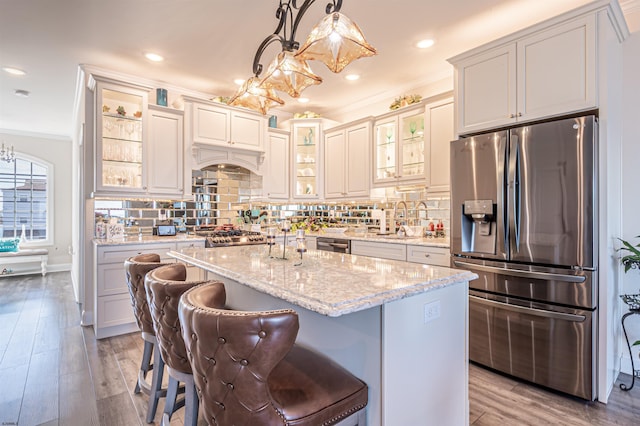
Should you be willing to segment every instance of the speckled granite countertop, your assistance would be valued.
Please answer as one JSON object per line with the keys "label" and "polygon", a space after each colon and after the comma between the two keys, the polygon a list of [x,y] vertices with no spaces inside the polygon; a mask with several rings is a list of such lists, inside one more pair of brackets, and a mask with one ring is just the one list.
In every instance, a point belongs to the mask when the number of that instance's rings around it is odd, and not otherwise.
{"label": "speckled granite countertop", "polygon": [[[306,233],[308,237],[323,237],[344,239],[377,242],[394,244],[415,245],[419,245],[446,248],[450,248],[450,241],[448,237],[441,238],[411,237],[398,237],[394,234],[383,235],[372,233],[356,233],[352,232],[336,233],[322,231]],[[289,233],[288,235],[295,239],[295,233]],[[282,236],[283,234],[279,232],[278,236]]]}
{"label": "speckled granite countertop", "polygon": [[[311,250],[305,253],[302,265],[296,266],[299,260],[299,254],[290,248],[286,260],[268,257],[268,246],[238,246],[219,248],[188,248],[167,253],[172,257],[199,267],[262,292],[324,315],[335,317],[382,305],[389,302],[477,278],[473,273],[447,268],[397,261]],[[274,246],[272,254],[282,256],[282,246]]]}
{"label": "speckled granite countertop", "polygon": [[206,238],[202,236],[179,234],[175,236],[151,236],[147,235],[142,237],[134,236],[117,239],[102,239],[94,238],[93,240],[94,244],[99,246],[108,245],[122,245],[145,244],[164,243],[169,242],[173,243],[192,242],[200,241],[204,242]]}
{"label": "speckled granite countertop", "polygon": [[344,233],[346,234],[331,234],[317,235],[320,236],[336,236],[337,238],[341,235],[351,240],[372,241],[396,244],[415,245],[420,245],[436,247],[449,248],[449,238],[443,238],[407,237],[398,237],[392,234],[387,235],[385,236],[377,234],[362,234]]}

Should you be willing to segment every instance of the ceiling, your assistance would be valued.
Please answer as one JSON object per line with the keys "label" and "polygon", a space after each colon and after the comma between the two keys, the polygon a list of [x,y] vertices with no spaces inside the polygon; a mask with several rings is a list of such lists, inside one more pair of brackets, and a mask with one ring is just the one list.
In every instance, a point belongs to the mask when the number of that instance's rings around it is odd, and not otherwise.
{"label": "ceiling", "polygon": [[[78,64],[87,64],[215,96],[231,96],[237,88],[232,80],[250,77],[253,57],[260,42],[275,29],[277,0],[56,0],[0,0],[0,67],[11,66],[27,71],[27,75],[16,77],[0,71],[0,131],[38,133],[70,138]],[[312,101],[304,105],[283,94],[286,104],[280,111],[292,112],[310,110],[331,118],[331,112],[366,99],[388,99],[390,104],[395,97],[416,88],[452,75],[452,70],[446,59],[476,46],[589,2],[585,0],[343,0],[342,12],[360,25],[368,41],[379,51],[377,56],[359,60],[351,64],[340,74],[333,74],[321,63],[309,62],[314,71],[324,79],[323,85],[310,87],[304,94]],[[296,38],[302,43],[313,25],[322,18],[327,0],[315,2],[303,18]],[[437,43],[427,50],[416,49],[415,42],[432,37]],[[166,60],[154,64],[142,56],[150,51],[161,54]],[[262,60],[265,68],[278,51],[270,46]],[[359,73],[361,78],[354,82],[343,79],[347,73]],[[29,90],[29,98],[14,96],[15,89]]]}

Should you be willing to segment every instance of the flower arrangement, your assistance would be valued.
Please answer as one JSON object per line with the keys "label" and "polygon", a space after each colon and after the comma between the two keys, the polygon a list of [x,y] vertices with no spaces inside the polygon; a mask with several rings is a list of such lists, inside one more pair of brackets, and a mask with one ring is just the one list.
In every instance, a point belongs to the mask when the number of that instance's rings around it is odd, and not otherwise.
{"label": "flower arrangement", "polygon": [[395,110],[405,106],[420,102],[422,100],[422,96],[417,94],[411,95],[403,95],[399,97],[395,98],[394,102],[389,107],[391,110]]}
{"label": "flower arrangement", "polygon": [[126,111],[124,107],[122,106],[118,106],[118,108],[116,110],[117,114],[123,116],[127,115],[126,114]]}
{"label": "flower arrangement", "polygon": [[291,232],[294,232],[299,229],[303,229],[310,232],[315,232],[327,227],[327,224],[313,217],[311,217],[302,221],[293,223],[291,226]]}
{"label": "flower arrangement", "polygon": [[229,97],[218,96],[211,99],[214,102],[225,104],[228,104],[230,97]]}
{"label": "flower arrangement", "polygon": [[320,118],[320,115],[314,112],[308,111],[306,111],[302,113],[294,113],[294,119],[313,118]]}

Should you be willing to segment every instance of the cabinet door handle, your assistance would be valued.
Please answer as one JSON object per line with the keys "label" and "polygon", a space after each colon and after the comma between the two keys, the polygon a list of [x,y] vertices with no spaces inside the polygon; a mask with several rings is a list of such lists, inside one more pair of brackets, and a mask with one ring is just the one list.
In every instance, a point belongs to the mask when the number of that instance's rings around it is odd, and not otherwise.
{"label": "cabinet door handle", "polygon": [[424,256],[427,258],[430,257],[430,254],[426,253]]}
{"label": "cabinet door handle", "polygon": [[521,117],[522,115],[522,113],[520,112],[518,112],[518,117]]}
{"label": "cabinet door handle", "polygon": [[515,118],[515,113],[514,115],[513,113],[509,115],[509,118]]}

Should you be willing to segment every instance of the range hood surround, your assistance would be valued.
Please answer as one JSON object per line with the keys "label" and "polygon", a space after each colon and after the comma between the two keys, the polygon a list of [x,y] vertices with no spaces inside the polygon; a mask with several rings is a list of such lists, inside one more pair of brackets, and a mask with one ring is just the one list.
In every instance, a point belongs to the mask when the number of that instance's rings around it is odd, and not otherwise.
{"label": "range hood surround", "polygon": [[229,147],[223,147],[193,142],[192,147],[192,169],[204,169],[210,166],[222,164],[229,164],[245,168],[258,175],[263,176],[265,172],[264,167],[265,152],[242,149],[237,149]]}

